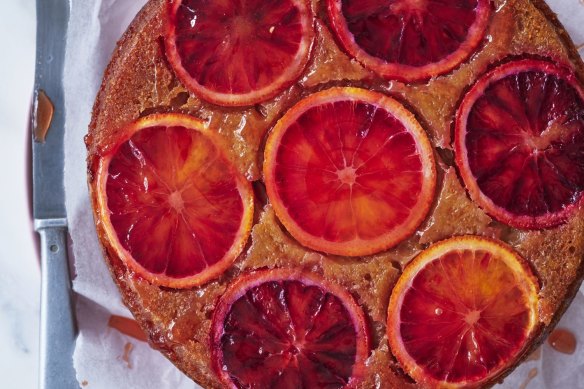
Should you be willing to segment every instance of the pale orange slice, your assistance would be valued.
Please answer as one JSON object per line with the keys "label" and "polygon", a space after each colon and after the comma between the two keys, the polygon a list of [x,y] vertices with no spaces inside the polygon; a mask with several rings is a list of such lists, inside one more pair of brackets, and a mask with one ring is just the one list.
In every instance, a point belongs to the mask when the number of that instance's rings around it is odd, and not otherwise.
{"label": "pale orange slice", "polygon": [[388,310],[387,333],[392,352],[409,375],[419,384],[431,387],[474,387],[491,382],[507,368],[513,366],[535,334],[538,324],[538,283],[527,262],[509,247],[501,242],[476,236],[453,237],[438,243],[425,250],[406,267],[392,292]]}

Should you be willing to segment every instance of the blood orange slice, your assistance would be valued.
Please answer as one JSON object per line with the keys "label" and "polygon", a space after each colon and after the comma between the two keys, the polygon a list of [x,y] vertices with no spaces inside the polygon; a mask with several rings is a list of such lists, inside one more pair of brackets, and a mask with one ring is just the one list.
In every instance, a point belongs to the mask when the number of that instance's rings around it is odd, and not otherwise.
{"label": "blood orange slice", "polygon": [[217,305],[213,318],[211,334],[213,359],[217,373],[226,386],[236,388],[339,388],[357,384],[363,376],[365,360],[369,352],[369,333],[363,312],[348,292],[337,285],[329,283],[314,274],[292,269],[260,271],[243,276],[230,286]]}
{"label": "blood orange slice", "polygon": [[419,81],[443,74],[455,68],[472,54],[483,40],[491,9],[490,0],[327,0],[328,15],[337,39],[346,51],[368,68],[386,78],[407,81]]}
{"label": "blood orange slice", "polygon": [[507,368],[513,365],[534,333],[537,324],[538,292],[537,281],[525,260],[508,247],[499,242],[474,236],[452,238],[438,243],[424,251],[407,266],[392,292],[389,305],[387,327],[389,343],[394,354],[406,372],[420,384],[432,387],[473,387],[490,382]]}
{"label": "blood orange slice", "polygon": [[251,105],[271,98],[290,85],[299,77],[308,61],[314,37],[313,16],[305,0],[291,0],[271,1],[259,0],[239,1],[227,0],[213,1],[191,0],[169,1],[169,17],[165,42],[168,59],[178,77],[192,92],[212,103],[229,106],[242,106]]}
{"label": "blood orange slice", "polygon": [[456,163],[470,196],[493,217],[506,224],[520,228],[536,229],[550,227],[564,222],[582,201],[582,192],[584,188],[584,91],[571,71],[545,61],[527,59],[508,63],[492,70],[480,79],[465,96],[457,113],[455,129],[455,141]]}
{"label": "blood orange slice", "polygon": [[375,253],[393,246],[411,234],[424,219],[432,203],[435,189],[436,174],[432,147],[424,131],[413,115],[395,100],[379,93],[356,88],[333,88],[309,96],[290,109],[276,125],[268,138],[265,151],[264,174],[268,196],[278,217],[293,236],[301,243],[313,249],[339,255],[357,256]]}
{"label": "blood orange slice", "polygon": [[150,115],[138,120],[124,129],[121,142],[101,157],[97,178],[98,215],[105,228],[107,241],[129,268],[152,283],[177,288],[183,288],[201,284],[221,274],[241,252],[250,232],[253,214],[253,192],[250,183],[231,165],[214,136],[201,121],[185,114]]}

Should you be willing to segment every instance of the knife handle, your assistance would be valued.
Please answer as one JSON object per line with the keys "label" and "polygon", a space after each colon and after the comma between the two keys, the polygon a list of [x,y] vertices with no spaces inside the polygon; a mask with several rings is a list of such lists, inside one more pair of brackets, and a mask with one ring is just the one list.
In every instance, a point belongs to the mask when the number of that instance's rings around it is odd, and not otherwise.
{"label": "knife handle", "polygon": [[40,334],[40,376],[39,389],[71,389],[80,387],[76,379],[72,358],[77,331],[72,300],[71,285],[67,255],[67,231],[65,219],[60,223],[56,220],[41,220],[48,223],[40,223],[35,227],[41,238],[41,311]]}

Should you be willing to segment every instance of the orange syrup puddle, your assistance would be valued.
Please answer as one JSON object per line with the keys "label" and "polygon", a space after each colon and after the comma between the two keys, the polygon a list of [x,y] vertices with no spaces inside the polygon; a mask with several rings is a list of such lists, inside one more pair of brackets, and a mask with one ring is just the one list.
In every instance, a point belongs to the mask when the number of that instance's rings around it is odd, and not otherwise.
{"label": "orange syrup puddle", "polygon": [[520,389],[526,389],[528,385],[538,374],[538,369],[536,368],[532,368],[529,372],[527,377],[524,382],[523,382],[519,388]]}
{"label": "orange syrup puddle", "polygon": [[129,319],[121,316],[115,315],[111,315],[108,322],[108,326],[115,329],[120,332],[131,337],[140,341],[147,342],[147,337],[139,326],[135,320]]}
{"label": "orange syrup puddle", "polygon": [[548,344],[555,350],[561,353],[567,354],[569,355],[574,354],[577,346],[577,340],[574,334],[568,330],[564,329],[558,328],[551,333],[547,340]]}
{"label": "orange syrup puddle", "polygon": [[130,360],[130,355],[134,348],[133,344],[129,342],[125,342],[123,354],[117,359],[120,359],[125,362],[128,368],[128,369],[132,369],[132,364]]}

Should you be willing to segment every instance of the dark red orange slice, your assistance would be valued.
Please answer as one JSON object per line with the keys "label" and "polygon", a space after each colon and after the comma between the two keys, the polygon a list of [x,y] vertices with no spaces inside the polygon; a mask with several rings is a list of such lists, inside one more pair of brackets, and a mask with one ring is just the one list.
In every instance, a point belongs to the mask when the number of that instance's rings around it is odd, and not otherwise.
{"label": "dark red orange slice", "polygon": [[245,1],[231,0],[176,0],[169,2],[169,17],[165,42],[167,56],[178,78],[196,95],[212,103],[228,106],[241,106],[252,105],[273,97],[290,85],[300,76],[308,60],[314,37],[313,17],[310,8],[305,0],[249,0]]}
{"label": "dark red orange slice", "polygon": [[425,217],[433,201],[436,177],[432,147],[424,131],[411,112],[395,100],[379,93],[356,88],[332,88],[305,98],[292,108],[279,120],[267,140],[264,165],[264,175],[268,196],[278,217],[293,236],[302,244],[313,249],[338,255],[359,256],[375,253],[393,246],[412,234]]}
{"label": "dark red orange slice", "polygon": [[253,214],[253,192],[250,184],[230,163],[224,153],[219,142],[202,121],[186,115],[169,114],[147,116],[132,123],[122,131],[122,141],[101,157],[97,179],[98,214],[105,227],[107,241],[126,265],[136,273],[154,284],[178,288],[184,288],[201,284],[221,274],[241,252],[249,235]]}
{"label": "dark red orange slice", "polygon": [[498,67],[481,77],[465,96],[457,113],[455,131],[455,144],[456,162],[465,185],[472,199],[499,221],[518,228],[538,229],[563,223],[582,201],[582,192],[584,188],[584,91],[570,70],[545,61],[527,59],[511,62]]}
{"label": "dark red orange slice", "polygon": [[312,273],[293,269],[280,269],[254,272],[240,277],[230,286],[217,305],[212,322],[211,336],[213,361],[218,375],[226,386],[232,388],[334,388],[353,387],[363,378],[364,364],[369,352],[369,333],[363,312],[348,292],[337,285],[328,282]]}
{"label": "dark red orange slice", "polygon": [[327,8],[330,22],[337,39],[350,56],[354,57],[366,67],[386,78],[410,82],[424,80],[449,72],[469,57],[477,48],[483,39],[491,11],[491,0],[327,0]]}
{"label": "dark red orange slice", "polygon": [[475,236],[454,237],[438,243],[424,251],[407,266],[392,292],[389,305],[387,327],[389,343],[392,351],[406,372],[420,385],[426,387],[477,387],[491,381],[507,368],[513,365],[535,333],[538,321],[538,284],[526,261],[510,248],[500,242]]}

